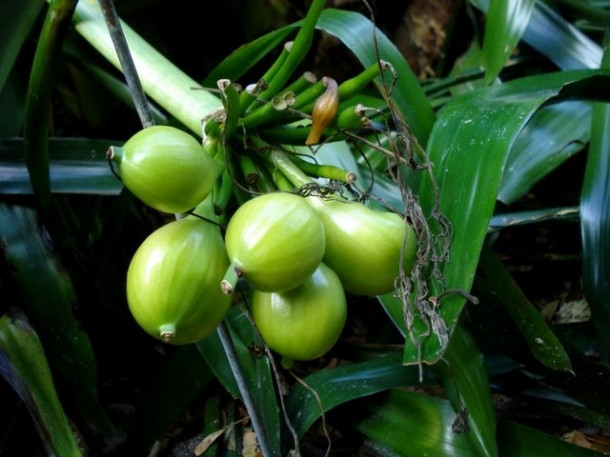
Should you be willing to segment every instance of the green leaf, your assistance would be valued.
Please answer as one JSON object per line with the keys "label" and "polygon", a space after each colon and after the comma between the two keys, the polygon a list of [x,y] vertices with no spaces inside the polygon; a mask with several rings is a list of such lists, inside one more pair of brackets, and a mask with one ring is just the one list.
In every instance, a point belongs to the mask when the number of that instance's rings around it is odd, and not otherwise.
{"label": "green leaf", "polygon": [[98,390],[96,362],[89,337],[75,316],[73,306],[77,300],[70,276],[51,247],[49,234],[41,225],[34,211],[28,208],[1,204],[0,209],[0,237],[3,241],[3,255],[10,268],[12,280],[19,295],[19,304],[25,311],[40,337],[51,365],[59,375],[59,379],[96,432],[109,442],[115,439],[115,429],[109,421],[98,400]]}
{"label": "green leaf", "polygon": [[[453,432],[452,428],[456,415],[447,401],[433,396],[400,390],[394,390],[374,401],[363,404],[365,417],[357,422],[356,428],[371,440],[370,446],[379,445],[383,448],[403,457],[476,457],[480,455],[466,435]],[[508,421],[500,421],[498,425],[498,440],[499,454],[503,457],[546,457],[550,455],[556,455],[564,457],[602,457],[600,453],[572,445],[535,429]]]}
{"label": "green leaf", "polygon": [[5,84],[22,47],[34,23],[45,4],[45,0],[3,0],[0,10],[0,93],[4,90]]}
{"label": "green leaf", "polygon": [[486,245],[482,251],[479,266],[485,279],[481,281],[487,290],[486,292],[499,300],[505,308],[526,341],[533,355],[544,365],[555,370],[571,372],[572,366],[568,355],[562,344],[533,304],[529,301],[500,260],[492,251],[490,247]]}
{"label": "green leaf", "polygon": [[485,70],[485,77],[488,83],[494,80],[500,73],[519,40],[529,21],[531,13],[535,4],[535,0],[498,0],[491,2],[486,19],[483,49],[483,55]]}
{"label": "green leaf", "polygon": [[[583,149],[589,139],[591,123],[591,103],[580,101],[567,101],[562,103],[543,107],[535,113],[520,134],[510,152],[499,192],[498,199],[506,204],[514,203],[528,191],[535,184],[575,154]],[[564,128],[568,123],[571,128]]]}
{"label": "green leaf", "polygon": [[418,367],[407,367],[401,364],[401,353],[393,353],[369,361],[356,363],[343,366],[331,370],[319,371],[309,376],[296,383],[286,402],[288,414],[292,424],[299,436],[303,436],[318,418],[328,411],[337,406],[355,399],[373,394],[396,387],[422,385],[429,384],[434,377],[430,371],[423,371],[424,379],[420,380],[421,374]]}
{"label": "green leaf", "polygon": [[[262,425],[270,447],[270,452],[278,456],[282,454],[280,448],[282,428],[280,424],[279,411],[275,388],[275,380],[272,374],[269,360],[264,356],[256,356],[253,350],[255,347],[262,348],[262,342],[258,333],[249,319],[239,306],[235,305],[230,310],[225,320],[235,347],[243,372],[243,379],[246,383],[254,402],[254,406],[260,417],[264,419]],[[202,356],[212,371],[228,392],[235,398],[242,398],[238,385],[219,335],[215,333],[196,344]]]}
{"label": "green leaf", "polygon": [[473,448],[482,456],[497,456],[498,452],[496,440],[496,419],[489,381],[482,357],[472,337],[462,325],[457,325],[444,356],[445,363],[441,362],[435,365],[447,391],[447,395],[454,410],[458,415],[458,421],[465,419],[459,414],[466,414],[466,424],[454,423],[452,428],[456,429],[461,426],[470,431],[467,435],[473,444]]}
{"label": "green leaf", "polygon": [[[610,104],[596,104],[593,109],[591,137],[580,204],[581,224],[581,233],[583,248],[583,284],[593,317],[593,321],[600,341],[600,350],[605,360],[610,360],[610,336],[607,329],[610,324],[610,247],[610,133]],[[603,68],[610,68],[610,52],[606,51],[603,62]],[[610,42],[610,33],[605,38],[606,47]]]}
{"label": "green leaf", "polygon": [[[113,175],[108,161],[105,156],[109,145],[120,145],[123,141],[104,140],[77,138],[49,138],[50,174],[51,193],[60,193],[112,195],[118,195],[123,186],[121,181]],[[23,139],[0,139],[0,173],[2,177],[0,181],[0,194],[32,194],[32,189],[27,171],[23,159]]]}
{"label": "green leaf", "polygon": [[[480,251],[490,223],[508,155],[519,134],[531,117],[540,106],[550,100],[577,91],[585,91],[597,83],[591,71],[566,71],[529,77],[474,91],[455,98],[442,109],[432,132],[428,149],[430,160],[434,165],[433,172],[439,191],[440,210],[450,221],[452,233],[450,260],[445,269],[445,285],[448,290],[456,289],[467,292],[471,287]],[[422,360],[432,363],[438,359],[444,350],[443,343],[437,336],[425,337],[428,327],[418,319],[412,332],[416,342],[419,336],[424,335],[421,349],[417,344],[406,344],[405,349],[405,363],[418,363]],[[440,314],[450,331],[456,325],[465,301],[460,294],[445,296],[440,307]],[[419,191],[422,208],[429,214],[436,203],[436,188],[429,179],[423,179]]]}
{"label": "green leaf", "polygon": [[[322,12],[317,25],[320,29],[335,36],[355,55],[365,68],[374,64],[380,59],[390,62],[399,76],[392,94],[393,99],[400,107],[410,128],[421,145],[426,146],[434,120],[434,113],[429,101],[416,77],[403,56],[393,43],[378,29],[373,24],[369,19],[358,13],[344,10],[327,9]],[[379,49],[379,55],[375,52]]]}
{"label": "green leaf", "polygon": [[46,448],[58,457],[74,457],[83,456],[71,428],[55,389],[51,372],[41,343],[36,333],[23,313],[14,311],[0,317],[0,372],[21,397],[28,409],[31,416],[37,427]]}

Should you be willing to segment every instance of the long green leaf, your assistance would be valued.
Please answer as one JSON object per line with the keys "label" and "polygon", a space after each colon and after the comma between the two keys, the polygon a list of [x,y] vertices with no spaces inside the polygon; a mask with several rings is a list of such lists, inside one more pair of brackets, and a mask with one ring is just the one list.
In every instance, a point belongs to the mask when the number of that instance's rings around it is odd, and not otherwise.
{"label": "long green leaf", "polygon": [[[406,391],[393,390],[376,402],[368,402],[364,405],[366,416],[357,423],[356,428],[375,443],[403,457],[476,457],[480,455],[468,439],[466,435],[454,432],[452,428],[456,415],[447,401],[432,396]],[[547,457],[551,454],[566,457],[601,457],[601,453],[575,446],[532,428],[508,421],[499,421],[498,436],[499,455],[503,457]]]}
{"label": "long green leaf", "polygon": [[[109,195],[118,195],[122,188],[122,182],[112,174],[109,164],[105,157],[106,151],[111,144],[118,145],[121,141],[87,139],[81,138],[50,138],[49,143],[49,152],[50,190],[54,193],[88,194]],[[23,139],[0,139],[0,194],[32,194],[32,188],[28,173],[22,158]]]}
{"label": "long green leaf", "polygon": [[[433,125],[435,116],[429,101],[416,77],[403,56],[392,42],[367,18],[359,13],[343,10],[327,9],[322,12],[318,22],[318,27],[326,32],[336,36],[358,59],[365,69],[376,63],[378,58],[390,62],[399,76],[392,94],[394,100],[400,107],[405,117],[407,122],[420,144],[425,147]],[[379,51],[377,56],[375,42]]]}
{"label": "long green leaf", "polygon": [[571,372],[572,366],[568,355],[562,344],[541,315],[521,290],[499,258],[491,250],[487,244],[482,251],[480,262],[481,273],[486,278],[482,281],[488,289],[488,293],[496,297],[503,305],[517,326],[533,354],[541,363],[550,368],[556,370]]}
{"label": "long green leaf", "polygon": [[[610,336],[607,329],[610,324],[610,167],[610,104],[595,104],[593,111],[591,141],[589,148],[580,206],[581,212],[581,233],[583,248],[583,283],[592,314],[594,323],[600,343],[600,350],[606,360],[610,360]],[[606,50],[603,61],[603,68],[610,68],[610,53]],[[610,33],[605,38],[606,47],[610,42]]]}
{"label": "long green leaf", "polygon": [[499,75],[519,40],[529,21],[531,13],[535,4],[535,0],[497,0],[490,3],[485,26],[485,34],[483,48],[483,56],[485,67],[485,79],[490,82]]}
{"label": "long green leaf", "polygon": [[[543,107],[535,113],[518,137],[509,155],[499,192],[498,199],[506,204],[511,204],[524,195],[535,184],[575,154],[583,149],[589,139],[591,120],[591,102],[573,101]],[[569,124],[571,128],[564,128]]]}
{"label": "long green leaf", "polygon": [[88,421],[95,433],[99,433],[102,439],[111,441],[115,439],[115,431],[98,401],[98,387],[96,362],[89,337],[74,314],[73,304],[77,301],[71,279],[48,243],[49,235],[40,224],[35,212],[28,208],[0,204],[0,237],[3,241],[4,260],[11,266],[12,279],[19,294],[19,304],[26,312],[44,344],[46,354],[52,367],[57,371],[63,384]]}
{"label": "long green leaf", "polygon": [[[566,71],[525,78],[475,91],[455,98],[440,112],[431,135],[428,151],[431,160],[434,164],[434,176],[439,189],[440,210],[450,221],[452,233],[450,260],[445,269],[445,284],[447,288],[468,291],[471,287],[480,252],[493,212],[507,157],[517,137],[534,112],[545,102],[574,89],[585,90],[588,84],[598,84],[590,77],[595,74],[590,71]],[[435,336],[424,339],[422,348],[417,344],[406,344],[405,349],[405,363],[436,362],[444,350],[444,343]],[[443,298],[440,314],[450,331],[456,325],[465,301],[461,295],[451,295]],[[424,179],[419,191],[422,207],[429,213],[436,203],[436,188],[430,180]],[[417,320],[412,330],[415,340],[430,329]]]}
{"label": "long green leaf", "polygon": [[317,372],[296,383],[287,400],[287,408],[290,419],[299,436],[303,435],[320,416],[337,406],[355,399],[373,394],[396,387],[423,385],[429,384],[435,377],[430,371],[424,371],[425,378],[421,381],[418,367],[406,367],[401,364],[401,353],[396,353],[380,357],[369,361],[351,364],[330,370]]}
{"label": "long green leaf", "polygon": [[0,317],[0,372],[20,395],[25,403],[46,447],[57,457],[78,457],[82,454],[64,411],[55,389],[51,372],[41,343],[34,329],[30,326],[26,316],[21,313],[13,312]]}
{"label": "long green leaf", "polygon": [[[439,363],[435,365],[443,380],[450,401],[455,411],[461,419],[460,414],[467,414],[464,425],[464,432],[468,431],[467,435],[472,442],[479,455],[489,457],[498,455],[496,436],[496,419],[489,381],[483,362],[483,356],[479,351],[472,337],[462,325],[458,325],[454,332],[444,357],[446,363]],[[458,423],[453,427],[460,427]]]}

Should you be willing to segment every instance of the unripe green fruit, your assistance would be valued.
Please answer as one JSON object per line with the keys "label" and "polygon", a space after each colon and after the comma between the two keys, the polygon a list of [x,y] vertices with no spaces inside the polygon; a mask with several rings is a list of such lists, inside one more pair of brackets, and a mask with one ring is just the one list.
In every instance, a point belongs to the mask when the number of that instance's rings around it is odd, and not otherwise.
{"label": "unripe green fruit", "polygon": [[137,322],[147,333],[167,343],[176,344],[186,344],[198,341],[213,332],[224,317],[230,305],[230,298],[221,292],[218,286],[229,264],[220,229],[212,223],[191,217],[171,222],[153,232],[138,248],[131,261],[127,276],[127,297],[130,311]]}
{"label": "unripe green fruit", "polygon": [[111,148],[108,156],[118,163],[119,170],[122,181],[129,190],[147,205],[159,211],[170,213],[182,213],[195,207],[209,194],[220,171],[214,159],[208,156],[200,143],[188,133],[170,126],[152,126],[140,131],[134,135],[120,148]]}
{"label": "unripe green fruit", "polygon": [[406,225],[401,216],[391,212],[374,210],[360,203],[329,199],[325,200],[318,197],[309,197],[308,201],[316,210],[324,225],[326,237],[326,249],[323,261],[335,271],[340,278],[346,291],[354,294],[371,296],[385,294],[395,289],[394,283],[400,272],[400,263],[401,249],[405,243],[403,267],[406,275],[411,271],[416,257],[417,243],[415,233],[410,225]]}
{"label": "unripe green fruit", "polygon": [[225,293],[231,293],[238,277],[243,277],[256,289],[267,292],[281,292],[292,289],[302,284],[318,267],[324,254],[325,238],[323,225],[313,208],[301,197],[294,194],[278,192],[261,195],[245,202],[235,211],[228,224],[225,236],[226,245],[231,264],[222,286]]}
{"label": "unripe green fruit", "polygon": [[347,308],[345,294],[339,278],[329,267],[322,263],[309,279],[298,288],[282,293],[268,293],[254,290],[251,299],[252,316],[258,329],[268,346],[288,360],[310,360],[320,357],[330,350],[339,338],[346,320]]}

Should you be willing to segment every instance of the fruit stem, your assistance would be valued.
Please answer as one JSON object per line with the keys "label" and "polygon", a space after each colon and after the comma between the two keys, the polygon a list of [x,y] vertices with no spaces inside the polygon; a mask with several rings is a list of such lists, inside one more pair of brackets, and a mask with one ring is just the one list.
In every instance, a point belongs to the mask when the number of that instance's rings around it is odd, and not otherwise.
{"label": "fruit stem", "polygon": [[232,296],[237,283],[239,279],[242,275],[241,269],[233,263],[231,263],[226,272],[221,282],[220,287],[222,292],[227,295]]}
{"label": "fruit stem", "polygon": [[176,329],[175,324],[164,324],[159,327],[159,335],[162,340],[166,343],[170,343],[175,339],[176,335]]}
{"label": "fruit stem", "polygon": [[308,176],[281,151],[273,149],[269,154],[272,162],[296,188],[309,184],[316,182]]}
{"label": "fruit stem", "polygon": [[122,160],[123,156],[123,148],[118,146],[110,146],[107,151],[106,154],[106,158],[118,164],[120,164]]}

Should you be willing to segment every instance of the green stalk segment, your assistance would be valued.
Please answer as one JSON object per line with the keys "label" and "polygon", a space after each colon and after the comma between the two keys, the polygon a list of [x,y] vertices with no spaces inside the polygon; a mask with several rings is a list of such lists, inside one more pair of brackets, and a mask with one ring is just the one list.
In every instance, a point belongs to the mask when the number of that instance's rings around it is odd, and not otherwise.
{"label": "green stalk segment", "polygon": [[351,184],[356,181],[356,176],[353,172],[349,172],[336,166],[316,163],[302,159],[295,155],[291,155],[289,159],[305,173],[310,176],[315,177],[325,178]]}
{"label": "green stalk segment", "polygon": [[[150,97],[193,132],[201,136],[201,120],[221,106],[220,100],[179,69],[151,46],[127,25],[122,21],[122,28],[125,34],[139,76],[145,91]],[[119,70],[120,63],[118,58],[98,4],[96,0],[80,0],[76,7],[73,18],[75,29],[101,54]]]}

